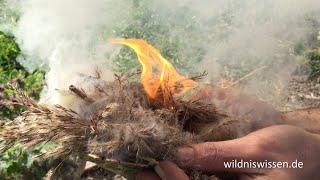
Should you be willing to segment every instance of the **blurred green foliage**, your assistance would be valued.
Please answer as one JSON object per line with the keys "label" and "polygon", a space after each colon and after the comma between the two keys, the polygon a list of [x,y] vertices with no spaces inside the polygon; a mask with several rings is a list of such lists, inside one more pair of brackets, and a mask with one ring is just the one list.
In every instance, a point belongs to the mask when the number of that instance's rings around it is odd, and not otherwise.
{"label": "blurred green foliage", "polygon": [[317,33],[313,33],[313,38],[311,39],[307,42],[297,44],[294,49],[295,55],[296,60],[297,60],[305,65],[305,67],[301,67],[302,69],[302,73],[308,73],[310,79],[320,77],[320,45],[317,39],[316,38]]}
{"label": "blurred green foliage", "polygon": [[312,78],[319,77],[320,75],[320,50],[312,50],[314,51],[310,51],[307,56],[309,60],[308,63],[311,70],[310,74],[310,78]]}
{"label": "blurred green foliage", "polygon": [[32,163],[32,159],[30,158],[30,154],[27,152],[22,150],[22,148],[17,145],[10,149],[5,152],[0,154],[0,175],[6,179],[11,178],[19,178],[20,175],[21,177],[21,172],[30,167]]}
{"label": "blurred green foliage", "polygon": [[[27,93],[31,97],[37,100],[38,99],[44,83],[44,72],[38,71],[31,73],[27,72],[16,60],[17,57],[21,55],[20,50],[14,38],[0,31],[0,122],[7,121],[17,116],[23,111],[24,107],[19,105],[15,105],[16,99],[16,92],[11,87],[7,85],[9,83],[16,86]],[[42,147],[35,148],[32,152],[25,151],[18,145],[15,146],[3,153],[0,153],[0,177],[4,179],[20,179],[31,174],[34,179],[39,179],[44,176],[44,172],[37,162],[34,163],[31,157],[32,155],[42,152]]]}
{"label": "blurred green foliage", "polygon": [[31,176],[32,178],[33,179],[41,179],[45,176],[46,172],[46,170],[42,165],[42,164],[37,161],[33,160],[33,156],[43,153],[48,149],[52,147],[52,144],[50,144],[42,143],[36,147],[31,151],[26,151],[18,144],[15,145],[9,149],[5,152],[0,154],[0,176],[4,179],[30,179]]}
{"label": "blurred green foliage", "polygon": [[44,82],[44,72],[38,71],[31,73],[27,72],[16,60],[17,57],[20,56],[20,50],[13,37],[9,36],[0,31],[0,118],[6,120],[14,118],[17,115],[23,110],[23,107],[14,104],[16,97],[15,92],[7,84],[9,83],[15,85],[19,88],[27,93],[31,97],[37,100],[42,89]]}
{"label": "blurred green foliage", "polygon": [[[7,2],[11,2],[10,1],[2,0],[0,0],[0,30],[5,32],[9,32],[16,24],[20,16],[20,12],[17,8],[19,7],[12,6],[8,6]],[[17,3],[12,1],[11,3]]]}

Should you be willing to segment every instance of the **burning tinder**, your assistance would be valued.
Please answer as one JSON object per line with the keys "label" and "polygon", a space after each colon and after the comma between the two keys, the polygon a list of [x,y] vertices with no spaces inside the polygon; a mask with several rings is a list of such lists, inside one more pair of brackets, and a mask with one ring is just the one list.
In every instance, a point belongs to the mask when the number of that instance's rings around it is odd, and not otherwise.
{"label": "burning tinder", "polygon": [[141,82],[143,85],[145,90],[150,98],[154,99],[157,97],[158,91],[168,89],[170,94],[177,94],[185,92],[191,88],[198,86],[196,82],[187,77],[181,76],[176,70],[171,63],[162,56],[158,50],[143,40],[139,39],[112,39],[111,42],[115,44],[122,44],[128,46],[133,49],[136,53],[139,61],[142,66]]}
{"label": "burning tinder", "polygon": [[[159,51],[144,41],[137,39],[113,39],[112,43],[127,45],[134,49],[142,66],[141,83],[137,83],[133,81],[138,74],[115,75],[115,80],[111,82],[104,80],[99,74],[90,76],[83,75],[84,80],[90,82],[79,86],[71,85],[68,92],[63,92],[66,98],[72,97],[73,104],[72,108],[65,108],[60,105],[52,106],[37,103],[18,90],[20,98],[19,104],[26,106],[27,110],[18,118],[1,126],[0,141],[5,143],[0,152],[10,148],[18,139],[25,148],[30,148],[42,142],[53,142],[56,147],[43,155],[48,156],[54,156],[73,155],[96,163],[101,167],[129,178],[143,168],[151,166],[157,161],[168,160],[174,161],[173,155],[177,147],[193,143],[202,142],[206,140],[221,140],[235,138],[236,134],[232,133],[230,127],[226,128],[226,122],[232,122],[224,115],[218,112],[215,107],[211,104],[194,99],[183,98],[184,92],[197,86],[197,82],[190,78],[180,75],[166,59],[162,57]],[[214,130],[204,133],[192,130],[193,124],[206,123],[214,126]],[[161,97],[170,96],[170,101],[163,101]],[[222,128],[226,131],[214,131]],[[88,85],[93,87],[83,87]]]}

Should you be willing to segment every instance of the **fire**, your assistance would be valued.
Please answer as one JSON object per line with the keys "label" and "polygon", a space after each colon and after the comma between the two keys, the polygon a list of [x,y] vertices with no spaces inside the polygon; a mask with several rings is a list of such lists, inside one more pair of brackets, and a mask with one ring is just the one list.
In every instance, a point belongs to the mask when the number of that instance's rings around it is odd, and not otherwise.
{"label": "fire", "polygon": [[168,91],[172,94],[177,94],[182,93],[188,90],[197,86],[196,82],[187,77],[180,75],[169,61],[164,58],[158,50],[149,44],[145,41],[140,39],[112,39],[111,42],[115,44],[122,44],[127,46],[133,49],[136,53],[139,61],[142,66],[141,82],[143,85],[145,90],[151,99],[155,99],[157,96],[159,90]]}

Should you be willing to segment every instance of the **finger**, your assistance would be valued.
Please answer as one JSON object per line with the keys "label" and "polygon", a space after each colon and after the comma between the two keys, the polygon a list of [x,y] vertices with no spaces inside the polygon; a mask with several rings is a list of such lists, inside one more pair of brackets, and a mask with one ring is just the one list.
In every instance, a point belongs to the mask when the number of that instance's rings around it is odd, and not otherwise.
{"label": "finger", "polygon": [[192,99],[199,100],[213,104],[219,111],[224,112],[231,117],[242,118],[246,119],[250,121],[252,131],[266,127],[271,125],[284,123],[281,118],[281,114],[277,111],[271,106],[264,102],[251,97],[243,93],[239,90],[235,89],[208,88],[207,88],[204,88],[197,93]]}
{"label": "finger", "polygon": [[[262,162],[272,158],[271,153],[266,152],[259,144],[254,138],[254,136],[248,136],[230,141],[215,142],[211,142],[194,145],[187,147],[180,148],[176,154],[177,162],[183,167],[191,169],[195,169],[207,172],[222,172],[261,173],[265,171],[261,169],[251,169],[247,167],[237,167],[236,163],[240,161],[249,162],[255,161]],[[230,167],[226,166],[230,165]]]}
{"label": "finger", "polygon": [[319,122],[320,116],[320,108],[314,108],[312,109],[300,110],[289,112],[284,112],[282,115],[282,119],[286,122],[284,123],[296,126],[297,126],[306,130],[312,133],[320,134],[320,120]]}
{"label": "finger", "polygon": [[153,171],[149,170],[145,170],[137,174],[135,179],[138,180],[161,180],[161,178]]}
{"label": "finger", "polygon": [[255,176],[250,174],[244,174],[246,173],[242,174],[239,176],[239,180],[251,180],[255,179]]}
{"label": "finger", "polygon": [[158,163],[160,164],[155,167],[155,170],[159,176],[160,176],[162,180],[186,180],[190,179],[188,177],[182,169],[181,169],[175,164],[171,162],[167,161],[162,161],[164,162]]}

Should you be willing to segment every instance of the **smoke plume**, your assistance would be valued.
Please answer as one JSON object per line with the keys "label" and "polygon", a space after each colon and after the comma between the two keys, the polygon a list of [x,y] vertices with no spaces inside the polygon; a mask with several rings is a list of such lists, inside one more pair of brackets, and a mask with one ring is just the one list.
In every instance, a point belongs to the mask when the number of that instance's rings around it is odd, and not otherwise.
{"label": "smoke plume", "polygon": [[[306,20],[311,19],[319,20],[320,4],[318,0],[267,0],[263,1],[253,0],[204,0],[200,1],[184,0],[163,0],[161,1],[149,1],[148,6],[158,16],[175,21],[177,25],[169,30],[173,36],[177,37],[190,45],[183,48],[186,54],[191,48],[198,47],[205,50],[202,60],[197,66],[199,71],[205,70],[209,71],[209,80],[214,82],[223,75],[228,74],[229,69],[225,69],[225,67],[233,68],[236,73],[237,70],[247,72],[263,66],[269,67],[262,74],[271,81],[277,80],[284,86],[299,63],[294,58],[294,48],[297,43],[306,41],[312,34],[315,25]],[[115,24],[121,22],[126,25],[132,20],[132,3],[137,1],[127,0],[123,1],[113,0],[25,0],[18,3],[9,3],[15,5],[19,4],[21,16],[16,27],[13,31],[24,54],[24,58],[19,58],[22,64],[31,70],[43,65],[48,66],[47,87],[42,96],[42,101],[51,104],[63,104],[57,89],[64,90],[71,84],[82,84],[86,81],[81,78],[81,74],[94,74],[98,66],[104,79],[112,78],[111,55],[118,52],[107,43],[108,35],[104,34],[104,29],[113,29]],[[259,84],[260,80],[258,75],[247,83],[247,90],[254,94],[265,87]],[[187,11],[196,28],[191,30],[184,26],[184,21],[189,21],[182,18]],[[180,61],[188,61],[188,57],[186,56]]]}
{"label": "smoke plume", "polygon": [[21,16],[16,27],[13,31],[25,57],[19,59],[20,63],[24,65],[28,70],[32,71],[36,68],[43,66],[48,68],[48,72],[46,76],[46,81],[47,87],[44,91],[41,100],[46,103],[51,104],[64,104],[61,97],[61,91],[66,90],[70,84],[82,84],[86,82],[85,79],[81,79],[81,74],[89,75],[93,75],[99,67],[103,79],[111,79],[112,75],[110,66],[110,62],[106,61],[106,57],[110,52],[110,48],[106,40],[103,35],[103,28],[111,28],[115,17],[125,19],[126,7],[115,1],[113,2],[106,0],[95,0],[91,1],[83,0],[53,0],[28,0],[13,4],[15,5],[19,4]]}

